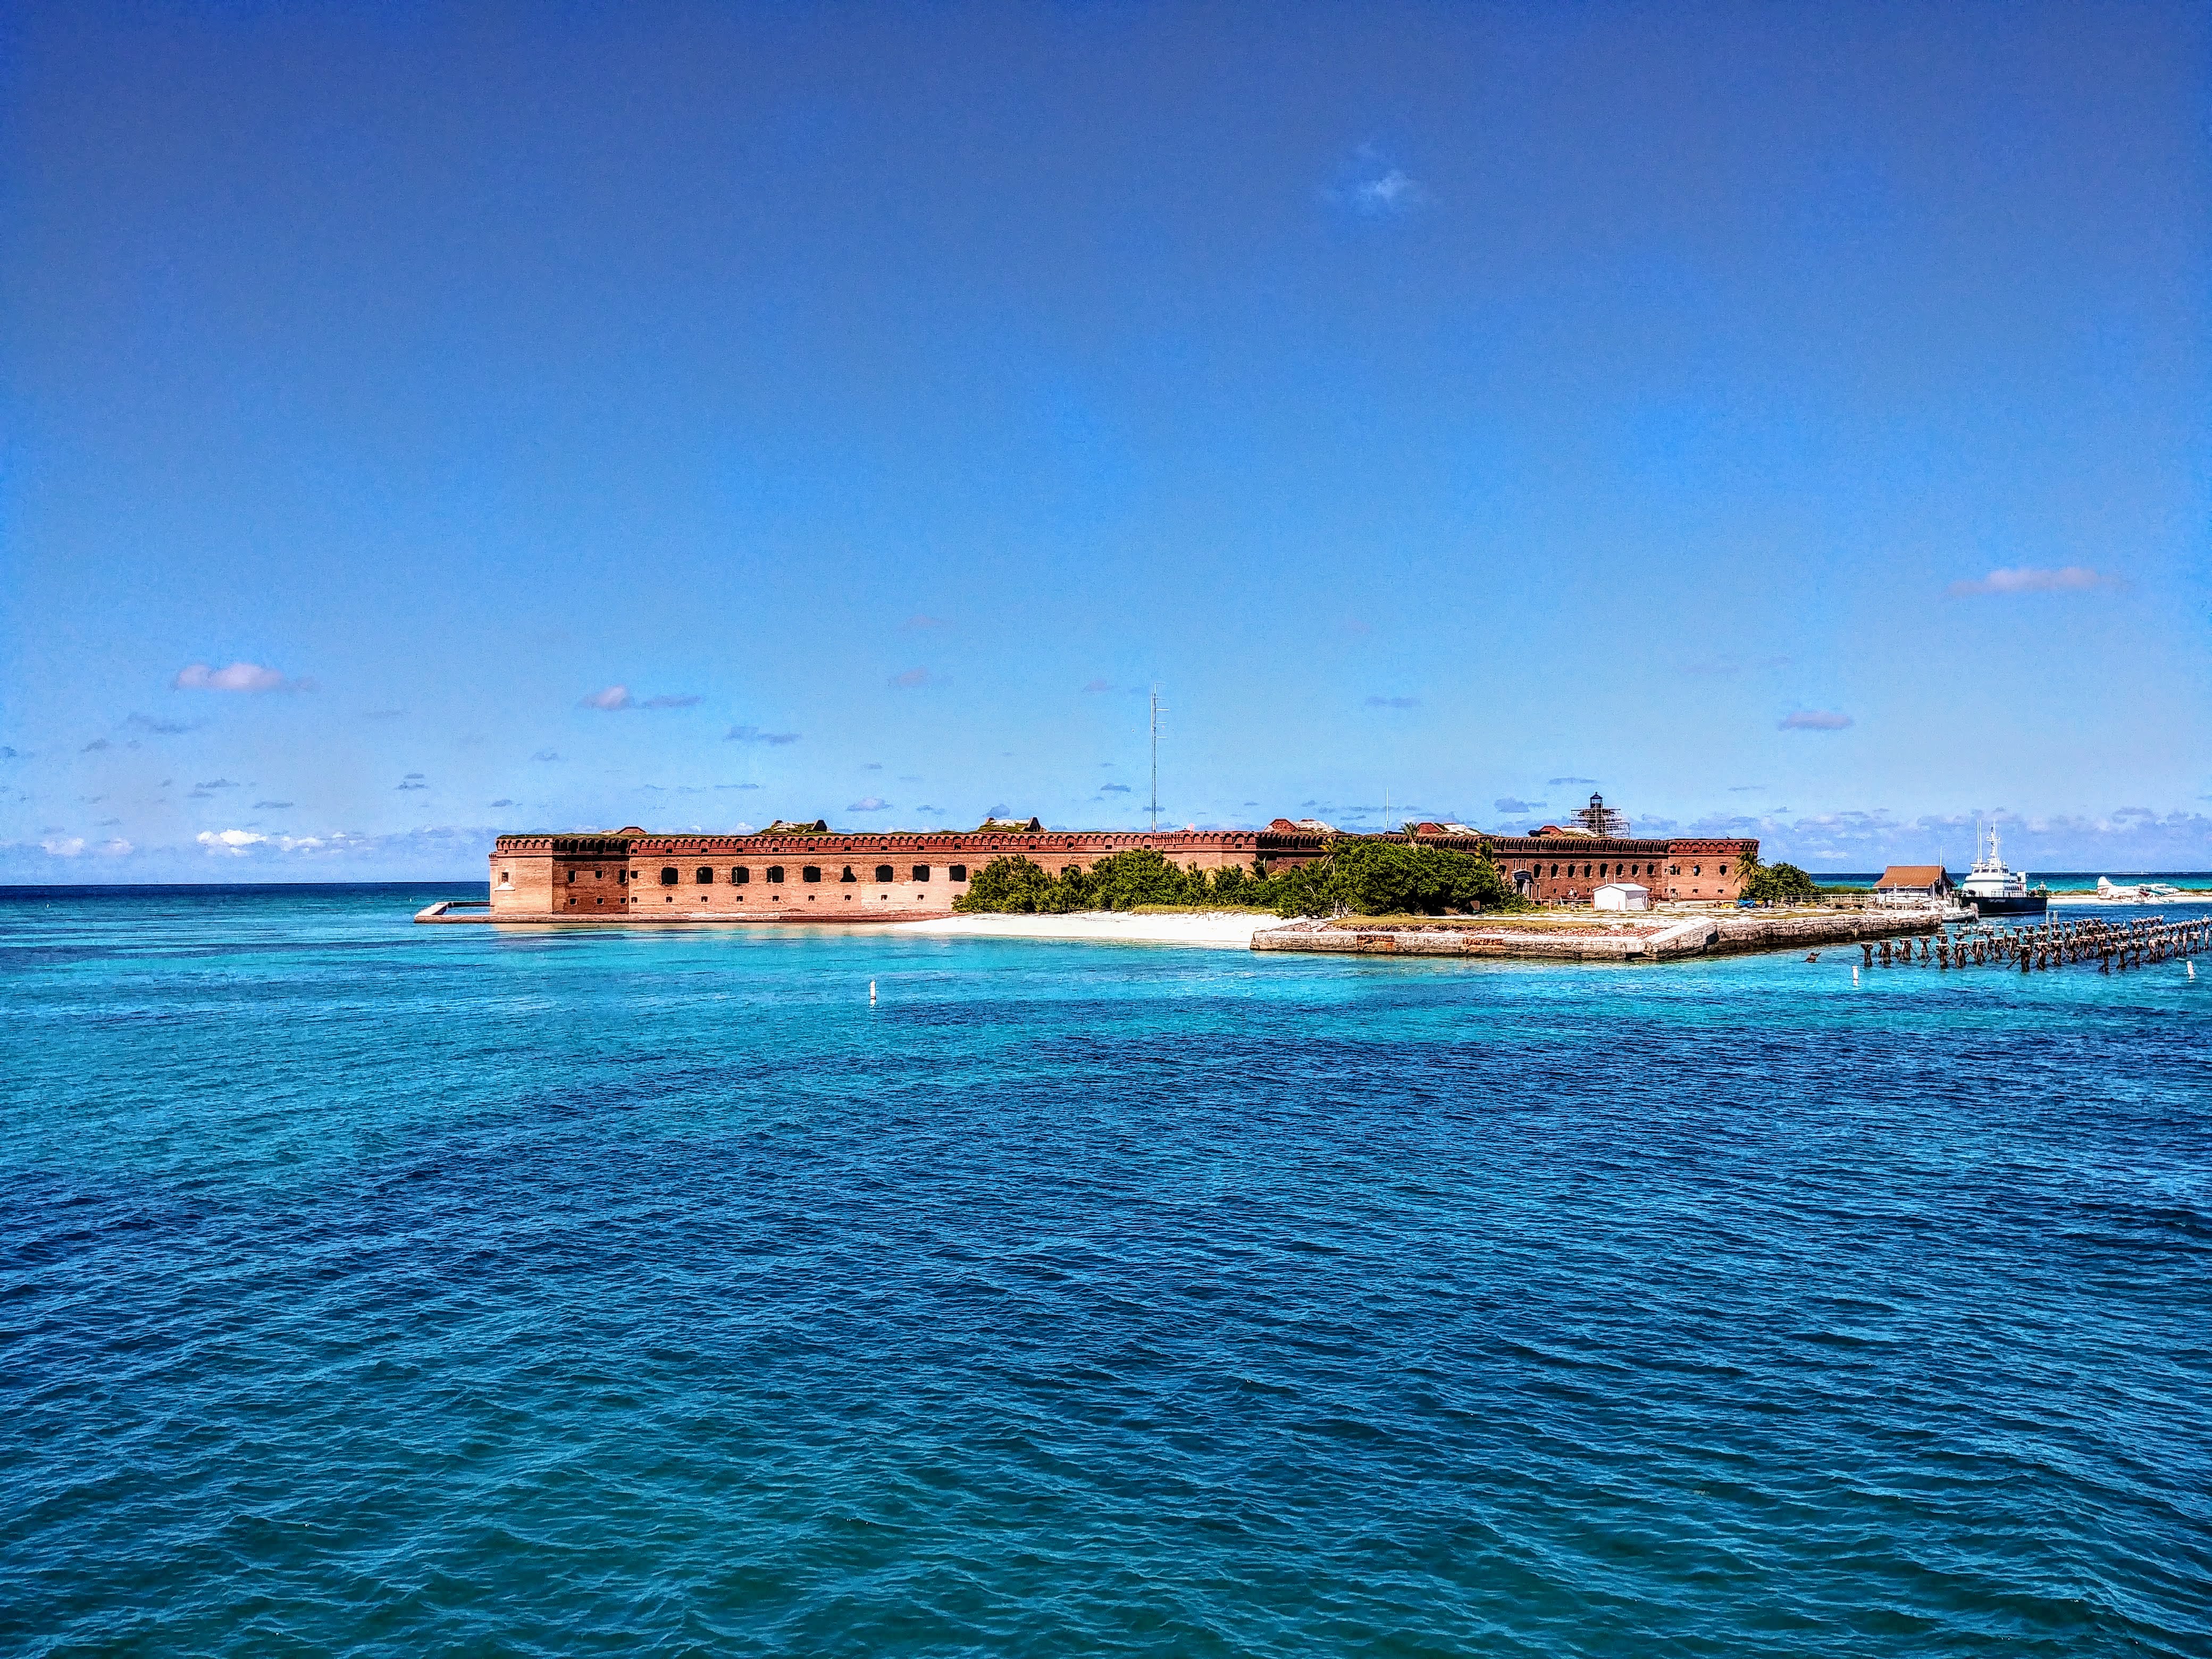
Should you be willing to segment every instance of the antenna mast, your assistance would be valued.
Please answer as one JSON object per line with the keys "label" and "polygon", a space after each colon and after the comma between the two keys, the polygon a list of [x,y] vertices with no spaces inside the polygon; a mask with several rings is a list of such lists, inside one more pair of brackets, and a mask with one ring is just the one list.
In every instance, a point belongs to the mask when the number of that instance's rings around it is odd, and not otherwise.
{"label": "antenna mast", "polygon": [[1167,711],[1160,701],[1158,683],[1154,683],[1151,691],[1150,706],[1151,775],[1151,833],[1157,836],[1159,809],[1158,785],[1158,751],[1161,715]]}

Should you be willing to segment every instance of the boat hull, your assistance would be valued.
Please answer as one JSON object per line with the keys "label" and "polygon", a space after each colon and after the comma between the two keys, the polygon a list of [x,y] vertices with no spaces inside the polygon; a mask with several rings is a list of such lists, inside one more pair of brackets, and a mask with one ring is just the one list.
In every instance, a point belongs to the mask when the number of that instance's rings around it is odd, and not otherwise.
{"label": "boat hull", "polygon": [[1973,908],[1982,915],[2040,915],[2046,911],[2049,902],[2048,894],[2033,893],[2027,895],[1978,896],[1961,895],[1959,902]]}

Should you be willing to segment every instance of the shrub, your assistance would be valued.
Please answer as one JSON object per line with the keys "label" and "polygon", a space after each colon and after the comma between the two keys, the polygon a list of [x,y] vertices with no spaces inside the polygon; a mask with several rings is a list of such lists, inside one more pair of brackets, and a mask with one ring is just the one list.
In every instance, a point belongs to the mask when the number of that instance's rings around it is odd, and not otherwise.
{"label": "shrub", "polygon": [[1766,865],[1753,863],[1744,874],[1741,891],[1743,897],[1759,902],[1792,902],[1817,897],[1820,890],[1809,875],[1796,866],[1786,863]]}
{"label": "shrub", "polygon": [[1526,908],[1490,860],[1463,852],[1408,843],[1346,839],[1333,842],[1326,857],[1276,872],[1260,866],[1226,866],[1209,872],[1175,863],[1153,848],[1133,848],[1109,855],[1088,869],[1073,866],[1054,876],[1019,854],[1000,856],[978,872],[953,906],[957,911],[1037,914],[1094,909],[1129,910],[1142,905],[1269,908],[1285,917],[1354,913],[1436,915],[1489,908]]}
{"label": "shrub", "polygon": [[972,875],[967,891],[954,898],[954,909],[960,911],[1034,913],[1060,908],[1051,902],[1055,896],[1054,878],[1029,859],[1017,855],[1001,855]]}
{"label": "shrub", "polygon": [[1326,858],[1283,875],[1275,908],[1283,915],[1325,915],[1345,911],[1364,915],[1437,914],[1469,911],[1482,906],[1512,908],[1517,902],[1493,863],[1475,854],[1415,843],[1346,839],[1333,843]]}

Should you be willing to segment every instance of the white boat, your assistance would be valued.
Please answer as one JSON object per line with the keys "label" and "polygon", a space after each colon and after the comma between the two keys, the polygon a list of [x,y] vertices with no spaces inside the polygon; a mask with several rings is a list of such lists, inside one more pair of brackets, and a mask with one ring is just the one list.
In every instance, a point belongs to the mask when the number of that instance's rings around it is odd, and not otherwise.
{"label": "white boat", "polygon": [[1974,907],[1981,915],[2043,914],[2048,905],[2048,892],[2044,890],[2030,890],[2026,872],[2013,872],[2002,860],[1997,829],[1992,824],[1986,827],[1986,851],[1977,858],[1956,891],[1959,902]]}

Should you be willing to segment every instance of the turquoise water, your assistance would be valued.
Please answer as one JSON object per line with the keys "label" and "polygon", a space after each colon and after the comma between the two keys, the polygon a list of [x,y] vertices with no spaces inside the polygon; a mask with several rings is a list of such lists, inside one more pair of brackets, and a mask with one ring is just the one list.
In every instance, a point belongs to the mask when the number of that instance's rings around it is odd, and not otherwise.
{"label": "turquoise water", "polygon": [[1841,954],[1622,969],[1275,957],[1234,952],[761,932],[520,933],[407,922],[437,890],[297,890],[0,898],[0,1651],[34,1653],[1576,1654],[2197,1654],[2212,1649],[2212,974],[1877,970],[1855,991]]}

